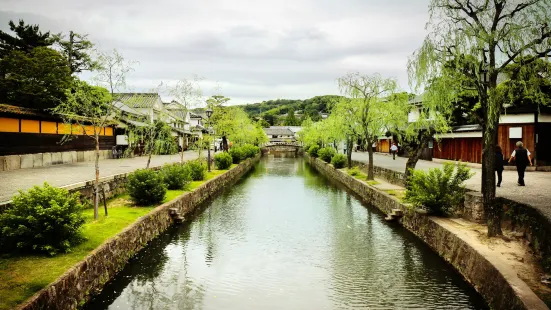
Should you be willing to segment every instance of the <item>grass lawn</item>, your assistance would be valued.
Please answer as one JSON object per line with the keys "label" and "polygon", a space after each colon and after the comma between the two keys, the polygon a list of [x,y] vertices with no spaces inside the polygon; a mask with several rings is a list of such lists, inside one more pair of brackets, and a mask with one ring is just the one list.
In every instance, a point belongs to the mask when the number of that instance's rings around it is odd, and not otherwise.
{"label": "grass lawn", "polygon": [[[106,240],[114,236],[137,219],[152,210],[156,206],[138,207],[134,206],[130,200],[128,195],[124,194],[113,198],[108,201],[108,208],[109,216],[105,218],[102,204],[99,210],[100,216],[97,221],[93,221],[93,209],[84,210],[86,221],[82,231],[87,240],[81,244],[73,248],[71,253],[57,255],[53,257],[41,256],[28,256],[6,257],[0,258],[0,310],[11,309],[15,307],[59,277],[67,270],[85,257],[93,250],[99,246]],[[191,182],[185,190],[168,190],[163,203],[170,201],[188,191],[192,191],[206,181],[226,172],[228,170],[214,170],[206,174],[206,180]],[[238,165],[232,165],[231,169]]]}

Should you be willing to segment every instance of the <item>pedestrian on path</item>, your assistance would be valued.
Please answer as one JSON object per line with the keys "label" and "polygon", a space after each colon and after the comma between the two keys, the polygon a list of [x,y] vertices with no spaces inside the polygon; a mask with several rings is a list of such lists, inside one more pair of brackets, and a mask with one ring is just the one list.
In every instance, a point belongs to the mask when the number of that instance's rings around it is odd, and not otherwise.
{"label": "pedestrian on path", "polygon": [[499,145],[497,146],[496,147],[496,160],[495,169],[497,173],[498,180],[497,185],[499,188],[502,182],[502,173],[504,169],[504,159],[501,147]]}
{"label": "pedestrian on path", "polygon": [[375,141],[372,145],[372,151],[375,152],[376,152],[377,141],[376,143]]}
{"label": "pedestrian on path", "polygon": [[525,170],[528,165],[532,166],[531,154],[528,150],[523,147],[523,143],[519,140],[516,144],[517,148],[513,152],[509,161],[510,164],[514,159],[517,168],[518,176],[518,186],[525,186],[524,179]]}
{"label": "pedestrian on path", "polygon": [[395,143],[393,143],[390,149],[393,156],[393,160],[395,160],[395,157],[398,150],[398,148]]}

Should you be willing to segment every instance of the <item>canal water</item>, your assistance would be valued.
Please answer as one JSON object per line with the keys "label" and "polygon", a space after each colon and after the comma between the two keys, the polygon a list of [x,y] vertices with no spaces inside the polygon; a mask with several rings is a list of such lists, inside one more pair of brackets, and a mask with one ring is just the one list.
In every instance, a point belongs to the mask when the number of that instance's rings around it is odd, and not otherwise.
{"label": "canal water", "polygon": [[301,158],[264,158],[248,176],[206,205],[204,210],[188,224],[171,229],[155,240],[135,257],[118,276],[105,287],[102,293],[87,305],[87,309],[486,309],[484,301],[454,270],[413,235],[397,225],[384,222],[384,216],[371,207],[363,205],[354,195],[320,175]]}

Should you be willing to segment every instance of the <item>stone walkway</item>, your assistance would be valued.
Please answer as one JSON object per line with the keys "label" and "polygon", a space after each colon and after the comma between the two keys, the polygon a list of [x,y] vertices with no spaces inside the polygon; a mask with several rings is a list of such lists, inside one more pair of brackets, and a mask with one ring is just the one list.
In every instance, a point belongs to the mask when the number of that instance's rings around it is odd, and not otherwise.
{"label": "stone walkway", "polygon": [[[526,187],[517,186],[517,171],[503,171],[503,180],[501,187],[497,188],[497,195],[506,198],[535,207],[542,211],[547,217],[551,218],[551,172],[532,171],[526,172],[525,179]],[[392,156],[384,154],[374,154],[374,165],[385,168],[397,171],[404,172],[407,158],[397,157],[393,161]],[[473,190],[480,191],[481,185],[481,169],[473,168],[469,168],[476,174],[466,182],[467,187]],[[420,160],[417,164],[417,168],[427,170],[431,168],[441,168],[444,164],[428,161]],[[351,159],[363,162],[368,162],[368,153],[358,152],[354,152]]]}
{"label": "stone walkway", "polygon": [[[51,185],[58,187],[95,179],[94,161],[91,162],[83,162],[45,167],[0,172],[0,202],[11,200],[14,194],[19,190],[26,190],[35,185],[41,185],[46,181]],[[130,172],[140,168],[145,168],[147,163],[147,156],[123,159],[108,159],[100,160],[100,177],[105,177],[117,174]],[[153,156],[150,167],[160,166],[166,163],[176,162],[180,162],[180,154],[175,155],[167,155]],[[193,151],[186,151],[184,154],[184,160],[188,160],[197,158],[197,152]],[[202,156],[207,156],[204,151]]]}

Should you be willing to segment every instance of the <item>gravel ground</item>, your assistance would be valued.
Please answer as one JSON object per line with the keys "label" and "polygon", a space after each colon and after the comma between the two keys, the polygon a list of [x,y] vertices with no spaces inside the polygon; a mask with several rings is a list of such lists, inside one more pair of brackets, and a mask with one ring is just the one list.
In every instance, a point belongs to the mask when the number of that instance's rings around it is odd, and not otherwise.
{"label": "gravel ground", "polygon": [[[497,195],[506,198],[535,207],[542,211],[547,217],[551,218],[551,172],[529,171],[525,172],[525,180],[526,186],[522,187],[517,185],[517,171],[503,171],[503,180],[501,187],[497,188]],[[404,171],[407,158],[397,157],[395,161],[389,156],[385,154],[374,154],[374,165],[381,167],[398,171]],[[467,187],[473,190],[480,191],[481,185],[481,169],[471,168],[471,171],[476,174],[466,182]],[[426,170],[437,167],[442,167],[442,164],[429,161],[420,160],[417,164],[417,168]],[[368,162],[368,153],[356,152],[352,154],[352,158],[357,161]]]}
{"label": "gravel ground", "polygon": [[[17,170],[0,172],[0,202],[11,200],[12,196],[19,190],[25,190],[30,188],[35,185],[41,185],[46,181],[51,185],[59,187],[85,181],[92,180],[95,178],[94,161],[90,162],[83,162],[28,169],[21,169]],[[134,157],[136,158],[118,159],[108,159],[100,160],[100,177],[106,177],[112,175],[130,172],[140,168],[145,168],[147,161],[147,157]],[[166,163],[176,162],[180,161],[180,155],[162,155],[160,156],[153,156],[150,166],[153,167],[162,165]],[[184,156],[185,160],[193,159],[197,158],[197,153],[194,151],[185,151]],[[202,156],[206,156],[206,152],[204,152]]]}

